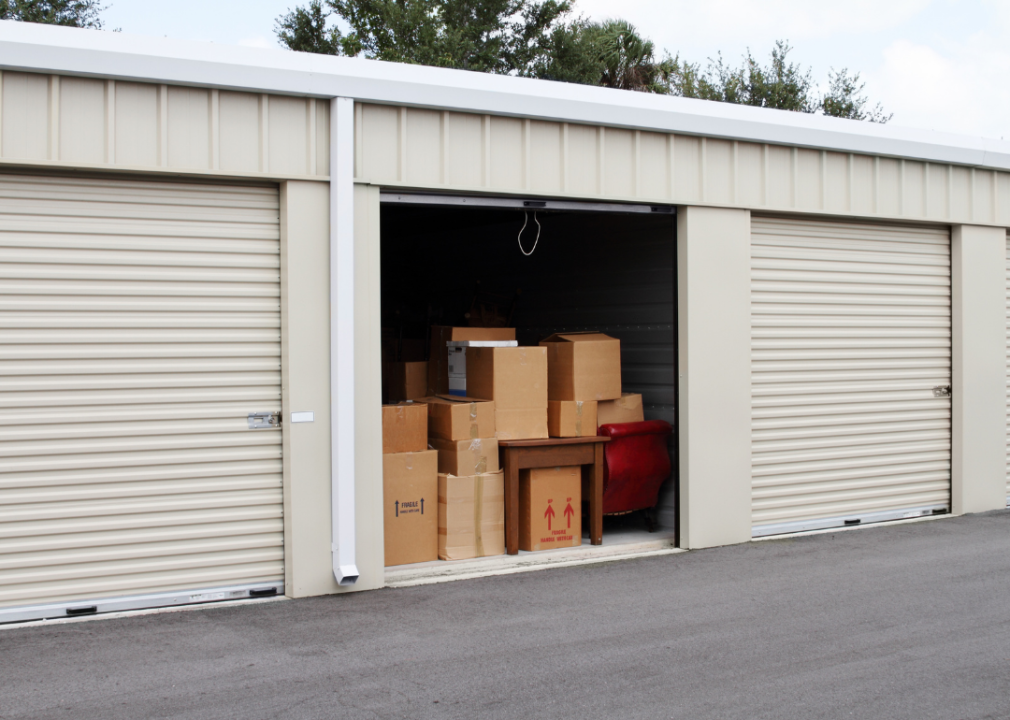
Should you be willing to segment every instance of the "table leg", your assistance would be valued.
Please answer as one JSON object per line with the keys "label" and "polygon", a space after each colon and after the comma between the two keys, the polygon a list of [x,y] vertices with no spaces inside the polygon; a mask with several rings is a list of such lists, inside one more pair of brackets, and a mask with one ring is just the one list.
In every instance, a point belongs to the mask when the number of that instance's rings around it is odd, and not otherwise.
{"label": "table leg", "polygon": [[602,545],[602,511],[604,447],[602,443],[596,443],[590,483],[590,505],[589,509],[590,519],[590,540],[592,545]]}
{"label": "table leg", "polygon": [[516,449],[504,448],[504,454],[505,517],[506,552],[511,555],[517,555],[519,550],[519,472]]}

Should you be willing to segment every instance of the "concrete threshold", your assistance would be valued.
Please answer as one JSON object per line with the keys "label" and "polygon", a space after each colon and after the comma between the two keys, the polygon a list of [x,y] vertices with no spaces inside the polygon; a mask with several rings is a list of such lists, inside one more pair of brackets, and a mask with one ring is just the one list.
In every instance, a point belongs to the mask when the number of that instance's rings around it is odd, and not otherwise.
{"label": "concrete threshold", "polygon": [[521,552],[517,555],[503,555],[456,561],[435,561],[387,568],[385,572],[385,587],[399,588],[476,578],[616,561],[681,553],[687,551],[676,547],[674,533],[649,533],[629,531],[603,535],[603,546],[588,545],[588,538],[584,538],[584,544],[578,547],[536,552]]}

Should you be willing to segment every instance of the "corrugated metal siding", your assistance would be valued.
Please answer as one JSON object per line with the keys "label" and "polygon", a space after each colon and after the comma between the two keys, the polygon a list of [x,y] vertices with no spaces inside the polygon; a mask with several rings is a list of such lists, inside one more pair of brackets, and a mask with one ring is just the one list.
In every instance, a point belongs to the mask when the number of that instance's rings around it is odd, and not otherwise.
{"label": "corrugated metal siding", "polygon": [[753,517],[756,536],[787,523],[829,518],[853,520],[880,513],[950,506],[951,399],[935,398],[931,389],[951,383],[950,239],[948,229],[805,221],[756,217],[752,219]]}
{"label": "corrugated metal siding", "polygon": [[490,192],[575,198],[739,207],[764,212],[797,212],[856,217],[1010,226],[1010,173],[938,163],[628,129],[358,103],[356,127],[356,177],[363,181],[392,187],[423,188],[457,192]]}
{"label": "corrugated metal siding", "polygon": [[283,580],[281,432],[247,429],[248,412],[280,410],[279,198],[276,187],[145,182],[0,174],[0,607]]}
{"label": "corrugated metal siding", "polygon": [[1006,305],[1007,321],[1007,334],[1008,338],[1007,343],[1007,446],[1008,452],[1007,475],[1007,506],[1010,507],[1010,233],[1008,233],[1007,242],[1007,301]]}
{"label": "corrugated metal siding", "polygon": [[112,167],[174,172],[248,174],[276,177],[327,177],[329,170],[329,101],[316,99],[120,81],[5,71],[0,73],[0,163],[25,161],[79,167]]}

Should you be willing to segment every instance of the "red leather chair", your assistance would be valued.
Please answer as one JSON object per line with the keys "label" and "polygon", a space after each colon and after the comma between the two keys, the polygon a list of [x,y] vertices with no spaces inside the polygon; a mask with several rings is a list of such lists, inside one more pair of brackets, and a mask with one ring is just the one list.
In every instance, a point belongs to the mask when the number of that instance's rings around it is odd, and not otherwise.
{"label": "red leather chair", "polygon": [[659,420],[603,425],[598,430],[598,435],[610,437],[611,441],[604,445],[604,471],[603,514],[622,514],[637,510],[644,510],[648,530],[653,533],[656,527],[654,509],[657,504],[659,488],[670,477],[671,465],[667,439],[672,433],[672,426],[667,422]]}

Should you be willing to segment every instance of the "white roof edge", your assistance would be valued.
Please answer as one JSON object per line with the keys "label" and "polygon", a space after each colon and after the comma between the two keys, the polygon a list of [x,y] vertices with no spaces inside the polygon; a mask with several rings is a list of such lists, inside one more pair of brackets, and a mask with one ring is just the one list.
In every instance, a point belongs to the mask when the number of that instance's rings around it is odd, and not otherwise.
{"label": "white roof edge", "polygon": [[259,92],[327,97],[346,96],[363,101],[686,134],[1010,170],[1010,142],[737,105],[563,83],[413,65],[187,41],[0,20],[0,69],[211,87]]}

